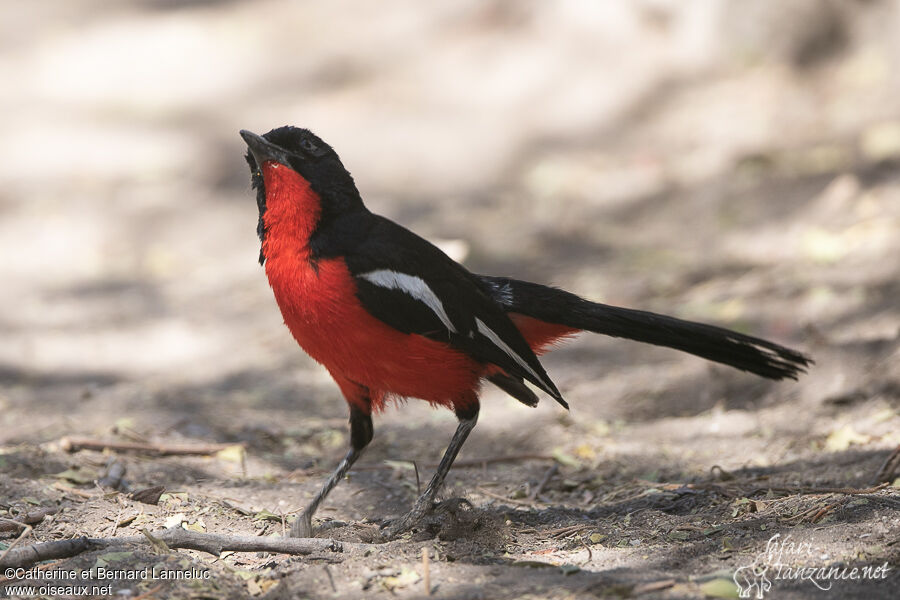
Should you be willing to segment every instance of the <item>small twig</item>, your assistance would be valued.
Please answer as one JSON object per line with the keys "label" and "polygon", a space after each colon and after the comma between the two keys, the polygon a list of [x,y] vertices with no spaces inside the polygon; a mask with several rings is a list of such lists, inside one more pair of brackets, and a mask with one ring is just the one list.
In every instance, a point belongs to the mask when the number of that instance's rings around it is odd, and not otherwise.
{"label": "small twig", "polygon": [[837,503],[833,503],[821,508],[814,514],[810,520],[813,523],[817,523],[835,509],[841,503],[839,502]]}
{"label": "small twig", "polygon": [[561,533],[565,533],[584,526],[580,524],[578,525],[572,525],[546,530],[540,532],[545,535],[552,536]]}
{"label": "small twig", "polygon": [[593,558],[591,549],[590,549],[589,545],[585,542],[583,538],[580,540],[582,545],[586,550],[588,555],[586,561],[581,565],[583,566],[591,563]]}
{"label": "small twig", "polygon": [[414,469],[416,481],[417,496],[421,496],[420,476],[418,466],[416,461],[411,461]]}
{"label": "small twig", "polygon": [[430,568],[429,557],[429,552],[427,547],[422,547],[423,581],[426,593],[426,596],[431,596]]}
{"label": "small twig", "polygon": [[846,503],[847,499],[841,499],[836,502],[824,505],[819,504],[797,514],[788,517],[784,517],[783,521],[795,524],[807,520],[811,523],[817,523],[836,508]]}
{"label": "small twig", "polygon": [[93,499],[101,495],[81,490],[67,486],[60,482],[55,482],[52,487],[66,494],[70,494],[86,500]]}
{"label": "small twig", "polygon": [[327,564],[323,566],[324,570],[328,578],[331,587],[333,591],[333,592],[337,593],[337,591],[335,583],[329,568]]}
{"label": "small twig", "polygon": [[592,527],[592,525],[581,524],[583,525],[574,525],[554,530],[542,532],[555,539],[559,539],[574,534]]}
{"label": "small twig", "polygon": [[117,515],[112,526],[111,537],[115,537],[116,532],[119,526],[120,521],[123,510],[124,512],[125,505],[121,504]]}
{"label": "small twig", "polygon": [[530,499],[535,500],[542,492],[553,476],[557,473],[559,468],[558,463],[554,463],[546,472],[544,476],[530,495]]}
{"label": "small twig", "polygon": [[799,513],[783,518],[784,522],[794,523],[798,523],[817,513],[822,508],[817,505],[803,511]]}
{"label": "small twig", "polygon": [[876,474],[875,483],[888,483],[892,481],[900,468],[900,444],[888,456],[879,469]]}
{"label": "small twig", "polygon": [[319,552],[342,552],[344,548],[371,548],[371,544],[346,543],[331,539],[309,538],[279,538],[248,536],[234,536],[188,531],[178,525],[147,535],[106,538],[92,538],[84,537],[40,543],[13,550],[14,543],[0,558],[0,567],[26,567],[41,561],[71,557],[89,551],[128,544],[147,545],[154,539],[163,543],[169,548],[182,548],[203,551],[218,557],[225,550],[239,552],[267,552],[289,554],[309,554]]}
{"label": "small twig", "polygon": [[210,455],[240,444],[195,444],[191,445],[177,444],[160,444],[130,442],[106,441],[83,438],[64,437],[59,442],[60,448],[67,452],[75,452],[82,449],[100,451],[107,450],[134,452],[155,455]]}

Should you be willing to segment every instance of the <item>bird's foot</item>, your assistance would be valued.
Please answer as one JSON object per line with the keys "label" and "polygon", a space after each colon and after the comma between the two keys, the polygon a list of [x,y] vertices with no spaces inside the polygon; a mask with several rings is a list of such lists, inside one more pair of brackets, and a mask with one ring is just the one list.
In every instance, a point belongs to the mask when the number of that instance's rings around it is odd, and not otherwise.
{"label": "bird's foot", "polygon": [[290,537],[301,538],[313,538],[312,515],[304,510],[292,524],[290,532]]}
{"label": "bird's foot", "polygon": [[394,540],[401,535],[409,531],[422,520],[425,514],[417,514],[415,508],[404,516],[397,519],[387,521],[382,525],[380,534],[381,540],[385,542]]}
{"label": "bird's foot", "polygon": [[383,541],[390,541],[418,526],[435,530],[432,535],[441,528],[440,520],[448,514],[455,518],[462,506],[472,509],[472,504],[466,499],[457,497],[448,499],[435,503],[418,501],[406,515],[398,519],[386,522],[382,527],[381,537]]}
{"label": "bird's foot", "polygon": [[470,501],[465,498],[459,497],[454,497],[446,499],[435,504],[433,510],[434,514],[449,514],[456,516],[463,506],[467,509],[475,508]]}

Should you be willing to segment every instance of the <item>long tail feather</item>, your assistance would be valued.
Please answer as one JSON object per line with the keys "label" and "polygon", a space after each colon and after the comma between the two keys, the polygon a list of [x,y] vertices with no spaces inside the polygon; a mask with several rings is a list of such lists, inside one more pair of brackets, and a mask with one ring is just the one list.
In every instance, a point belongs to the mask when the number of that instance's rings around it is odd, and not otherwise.
{"label": "long tail feather", "polygon": [[487,293],[510,312],[523,314],[549,323],[676,349],[771,379],[797,378],[813,363],[812,359],[798,351],[765,340],[715,326],[689,321],[645,311],[617,307],[588,301],[568,292],[547,286],[507,278],[479,276]]}

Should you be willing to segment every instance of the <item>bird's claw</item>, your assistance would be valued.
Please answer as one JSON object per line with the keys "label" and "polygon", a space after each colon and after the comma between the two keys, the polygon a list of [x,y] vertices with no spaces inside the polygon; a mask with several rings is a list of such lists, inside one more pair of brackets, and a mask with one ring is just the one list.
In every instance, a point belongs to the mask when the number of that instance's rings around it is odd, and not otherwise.
{"label": "bird's claw", "polygon": [[385,522],[381,527],[381,538],[385,541],[391,541],[421,523],[425,517],[446,514],[455,515],[462,506],[473,508],[471,502],[464,498],[455,497],[438,502],[425,505],[415,505],[412,510],[401,518]]}
{"label": "bird's claw", "polygon": [[454,515],[464,506],[468,509],[474,508],[474,506],[470,501],[465,498],[459,497],[453,497],[441,501],[435,504],[433,510],[436,513],[450,513]]}
{"label": "bird's claw", "polygon": [[415,526],[421,518],[421,515],[417,517],[413,514],[414,510],[409,513],[397,519],[389,520],[382,524],[380,528],[380,536],[383,541],[392,541]]}
{"label": "bird's claw", "polygon": [[405,515],[397,519],[387,521],[381,527],[381,537],[383,541],[390,541],[396,538],[410,530],[416,525],[430,512],[432,507],[422,507],[417,504]]}

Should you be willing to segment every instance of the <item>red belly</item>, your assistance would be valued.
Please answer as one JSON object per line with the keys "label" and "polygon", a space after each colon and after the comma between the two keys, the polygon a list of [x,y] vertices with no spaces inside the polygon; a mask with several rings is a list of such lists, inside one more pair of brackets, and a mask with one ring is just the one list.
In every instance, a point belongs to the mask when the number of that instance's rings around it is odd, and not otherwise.
{"label": "red belly", "polygon": [[[370,315],[357,299],[355,282],[341,259],[319,260],[315,271],[304,256],[282,261],[279,257],[266,261],[266,271],[286,324],[297,341],[310,356],[322,364],[333,374],[369,388],[373,410],[381,409],[390,395],[417,398],[450,408],[462,408],[474,402],[485,366],[442,343],[420,336],[401,333]],[[347,397],[350,402],[363,400]]]}

